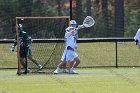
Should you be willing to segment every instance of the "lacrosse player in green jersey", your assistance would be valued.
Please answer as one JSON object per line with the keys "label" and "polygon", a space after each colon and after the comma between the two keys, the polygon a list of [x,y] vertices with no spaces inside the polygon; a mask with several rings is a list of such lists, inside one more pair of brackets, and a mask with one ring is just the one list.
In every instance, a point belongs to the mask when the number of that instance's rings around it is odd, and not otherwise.
{"label": "lacrosse player in green jersey", "polygon": [[[38,67],[38,71],[40,72],[42,68],[42,67],[43,66],[38,63],[37,62],[32,56],[31,49],[32,43],[32,39],[27,33],[23,31],[23,28],[21,24],[19,24],[18,27],[19,35],[18,40],[19,38],[20,50],[20,59],[21,65],[25,68],[26,68],[25,59],[26,58],[27,58],[37,65]],[[15,47],[17,44],[17,36],[14,41],[14,43],[11,48],[10,50],[13,52],[14,52]]]}

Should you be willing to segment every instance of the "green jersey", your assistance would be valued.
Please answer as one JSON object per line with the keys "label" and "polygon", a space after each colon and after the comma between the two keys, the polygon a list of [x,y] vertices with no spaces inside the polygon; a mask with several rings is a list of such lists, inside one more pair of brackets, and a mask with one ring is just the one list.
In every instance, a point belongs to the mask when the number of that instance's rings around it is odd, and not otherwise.
{"label": "green jersey", "polygon": [[[20,57],[27,57],[28,51],[29,50],[28,43],[28,34],[25,32],[20,30],[19,33],[18,37],[20,50]],[[14,42],[14,46],[18,45],[17,44],[17,36]]]}

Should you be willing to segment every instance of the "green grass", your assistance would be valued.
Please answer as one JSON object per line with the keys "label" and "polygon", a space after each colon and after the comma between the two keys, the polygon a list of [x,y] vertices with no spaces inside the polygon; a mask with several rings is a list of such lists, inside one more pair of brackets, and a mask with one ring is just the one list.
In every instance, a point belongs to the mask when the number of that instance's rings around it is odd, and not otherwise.
{"label": "green grass", "polygon": [[93,69],[78,69],[76,70],[80,73],[77,75],[62,74],[56,75],[36,74],[30,74],[18,76],[14,73],[16,73],[16,70],[0,70],[0,93],[139,93],[140,85],[140,71],[139,73],[140,68],[118,68],[120,69],[112,68],[95,68]]}
{"label": "green grass", "polygon": [[[113,42],[94,42],[92,43],[78,43],[78,48],[76,51],[78,54],[81,60],[81,62],[79,66],[115,66],[116,64],[116,56],[115,43]],[[140,50],[135,46],[133,42],[119,42],[118,45],[118,65],[121,66],[140,66],[140,61],[139,63],[140,57]],[[0,47],[0,68],[10,68],[17,67],[17,57],[16,52],[12,53],[10,52],[10,48],[11,44],[1,44]],[[36,58],[39,63],[44,64],[49,58],[53,51],[55,47],[55,44],[33,44],[33,46],[32,50],[34,58]],[[53,56],[49,62],[50,63],[55,62],[52,64],[58,64],[60,61],[63,49],[62,48],[62,44],[58,45]],[[32,65],[35,66],[34,64],[30,64],[32,67]],[[29,63],[31,63],[30,61]]]}
{"label": "green grass", "polygon": [[[0,93],[139,93],[140,85],[140,71],[139,73],[140,68],[117,68],[119,69],[113,68],[93,68],[91,69],[75,69],[80,73],[77,75],[62,74],[56,75],[52,75],[54,74],[48,75],[44,74],[32,73],[25,75],[17,76],[16,74],[16,70],[0,70]],[[78,48],[76,51],[78,54],[81,60],[81,62],[80,66],[115,66],[115,60],[116,62],[115,55],[115,43],[107,42],[109,43],[98,42],[96,43],[82,43],[78,44]],[[140,52],[138,48],[132,43],[125,42],[121,42],[119,43],[118,44],[118,62],[119,66],[140,66]],[[0,68],[9,68],[17,67],[17,59],[16,52],[12,53],[9,50],[11,45],[9,44],[1,44],[0,47]],[[33,50],[33,56],[39,60],[39,62],[47,60],[45,59],[38,59],[38,57],[41,58],[48,58],[49,54],[51,54],[49,50],[53,50],[54,46],[50,44],[46,46],[42,44],[38,46],[34,45]],[[46,51],[42,51],[43,48],[49,49]],[[56,62],[57,61],[59,62],[60,58],[57,58]]]}
{"label": "green grass", "polygon": [[10,68],[17,67],[17,53],[15,52],[12,53],[10,50],[11,44],[0,44],[0,68]]}

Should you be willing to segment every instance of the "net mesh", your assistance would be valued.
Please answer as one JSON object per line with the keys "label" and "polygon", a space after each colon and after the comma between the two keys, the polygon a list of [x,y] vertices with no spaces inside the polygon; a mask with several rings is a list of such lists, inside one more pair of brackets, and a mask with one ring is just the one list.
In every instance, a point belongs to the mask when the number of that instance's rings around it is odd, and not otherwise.
{"label": "net mesh", "polygon": [[[133,40],[134,39],[121,41],[117,39],[113,39],[112,41],[107,38],[108,39],[101,39],[103,40],[93,38],[93,40],[85,39],[84,42],[82,42],[78,41],[78,48],[76,51],[78,54],[81,61],[80,65],[78,67],[86,68],[89,67],[95,68],[93,67],[116,67],[116,40],[117,42],[117,60],[118,67],[140,67],[140,61],[139,63],[140,58],[140,54],[138,46],[135,46]],[[54,40],[46,39],[48,40],[43,39],[45,40],[34,40],[32,48],[32,52],[33,56],[38,62],[39,63],[43,65],[44,67],[43,71],[46,72],[50,72],[54,69],[50,69],[53,68],[60,63],[61,54],[63,51],[63,40],[59,39],[58,40]],[[17,68],[17,52],[10,53],[9,49],[12,44],[12,40],[11,43],[5,43],[8,41],[4,41],[4,40],[0,42],[0,64],[0,69],[4,68],[8,68],[13,69]],[[37,69],[37,66],[31,62],[28,61],[28,65],[35,73]]]}
{"label": "net mesh", "polygon": [[[45,39],[50,39],[50,41],[46,42],[41,42],[35,43],[34,40],[32,45],[31,52],[32,56],[37,62],[37,63],[41,64],[43,67],[42,69],[46,70],[47,68],[47,72],[51,72],[53,68],[53,70],[54,70],[60,61],[61,57],[64,47],[63,42],[60,43],[56,42],[51,42],[51,39],[59,39],[64,37],[65,29],[67,26],[68,28],[69,21],[69,17],[41,17],[43,18],[37,17],[25,17],[19,18],[17,17],[18,20],[24,20],[21,23],[22,23],[23,29],[28,35],[32,37],[32,39],[36,40],[45,41]],[[28,58],[27,62],[29,70],[30,68],[32,72],[34,72],[38,70],[38,65],[34,64],[33,61]],[[18,22],[20,23],[20,21]]]}

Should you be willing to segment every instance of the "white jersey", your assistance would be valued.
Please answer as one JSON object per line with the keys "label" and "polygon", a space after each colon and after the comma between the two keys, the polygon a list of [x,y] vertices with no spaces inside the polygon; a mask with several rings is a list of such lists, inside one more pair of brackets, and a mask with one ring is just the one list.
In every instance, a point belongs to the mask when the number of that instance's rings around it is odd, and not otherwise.
{"label": "white jersey", "polygon": [[[77,44],[78,30],[77,29],[72,27],[68,27],[66,30],[65,37],[65,44],[66,48],[69,46],[74,49],[77,48]],[[73,30],[75,31],[70,31]]]}
{"label": "white jersey", "polygon": [[140,50],[140,28],[139,28],[135,36],[134,37],[135,41],[138,40],[138,43],[137,44]]}
{"label": "white jersey", "polygon": [[73,51],[69,50],[67,50],[68,45],[69,46],[74,49],[77,47],[77,42],[78,34],[78,30],[75,28],[74,27],[75,31],[74,32],[70,31],[74,28],[72,27],[68,27],[67,29],[66,27],[65,40],[65,48],[63,53],[61,59],[62,62],[73,61],[75,57],[76,59],[78,56],[78,54]]}
{"label": "white jersey", "polygon": [[140,43],[140,28],[139,28],[134,38],[134,39],[139,41]]}

